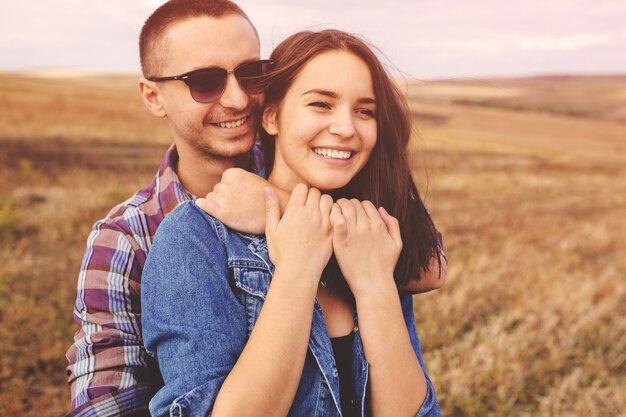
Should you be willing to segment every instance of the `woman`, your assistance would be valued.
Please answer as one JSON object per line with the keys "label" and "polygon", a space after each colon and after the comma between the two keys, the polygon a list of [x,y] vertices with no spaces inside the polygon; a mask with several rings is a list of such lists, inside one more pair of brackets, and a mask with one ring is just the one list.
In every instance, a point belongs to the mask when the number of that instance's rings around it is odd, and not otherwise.
{"label": "woman", "polygon": [[410,136],[410,119],[406,105],[372,51],[360,39],[339,31],[301,32],[282,42],[271,55],[276,67],[266,93],[262,138],[272,185],[292,193],[281,219],[275,191],[266,188],[266,236],[245,235],[229,229],[192,203],[182,205],[161,224],[142,277],[143,335],[148,352],[158,359],[165,384],[150,403],[152,415],[244,416],[441,415],[431,383],[426,373],[413,320],[411,296],[399,296],[396,285],[419,275],[438,251],[436,233],[411,178],[405,150]]}

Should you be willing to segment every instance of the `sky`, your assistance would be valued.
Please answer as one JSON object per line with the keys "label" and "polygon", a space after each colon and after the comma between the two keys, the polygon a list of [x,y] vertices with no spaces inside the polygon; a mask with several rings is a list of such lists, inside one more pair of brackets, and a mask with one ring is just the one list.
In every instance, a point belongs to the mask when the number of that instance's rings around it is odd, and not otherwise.
{"label": "sky", "polygon": [[[337,28],[363,35],[380,50],[392,71],[417,79],[429,79],[557,74],[626,73],[626,0],[530,0],[522,1],[500,0],[362,0],[358,1],[316,0],[239,0],[239,4],[257,27],[261,38],[263,58],[269,56],[273,47],[290,34],[303,29]],[[157,0],[49,0],[38,2],[0,0],[0,70],[63,69],[133,72],[139,72],[137,39],[141,26],[149,14],[164,1]]]}

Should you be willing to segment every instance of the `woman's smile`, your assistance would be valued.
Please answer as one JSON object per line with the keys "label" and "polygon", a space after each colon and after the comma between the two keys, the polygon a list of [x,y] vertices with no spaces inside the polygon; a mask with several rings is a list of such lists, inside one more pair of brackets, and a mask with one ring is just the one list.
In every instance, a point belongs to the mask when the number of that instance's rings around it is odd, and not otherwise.
{"label": "woman's smile", "polygon": [[316,147],[312,148],[313,152],[327,159],[333,159],[346,160],[350,158],[354,153],[354,151],[349,149],[347,150],[343,149],[339,149],[327,147]]}

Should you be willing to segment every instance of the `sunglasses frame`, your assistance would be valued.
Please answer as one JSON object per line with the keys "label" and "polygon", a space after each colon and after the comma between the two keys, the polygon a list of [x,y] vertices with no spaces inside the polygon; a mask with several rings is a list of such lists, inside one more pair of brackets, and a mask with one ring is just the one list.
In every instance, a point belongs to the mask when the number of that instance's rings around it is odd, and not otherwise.
{"label": "sunglasses frame", "polygon": [[[240,87],[248,94],[259,94],[264,91],[254,92],[249,91],[241,82],[241,76],[237,73],[250,64],[265,64],[269,65],[268,72],[272,70],[274,66],[274,61],[269,59],[245,62],[232,69],[226,69],[218,67],[212,67],[199,69],[187,72],[180,75],[173,76],[155,77],[148,78],[149,81],[157,82],[170,81],[183,81],[188,86],[190,94],[195,101],[199,103],[209,103],[218,100],[222,95],[226,87],[226,80],[229,74],[233,73]],[[216,73],[222,73],[222,80],[221,78],[222,85],[219,93],[216,91],[215,97],[208,100],[198,100],[194,94],[193,85],[191,82],[195,75],[206,73],[207,72]],[[264,77],[268,74],[267,73],[257,76],[259,78]],[[246,77],[249,78],[257,78],[257,77]]]}

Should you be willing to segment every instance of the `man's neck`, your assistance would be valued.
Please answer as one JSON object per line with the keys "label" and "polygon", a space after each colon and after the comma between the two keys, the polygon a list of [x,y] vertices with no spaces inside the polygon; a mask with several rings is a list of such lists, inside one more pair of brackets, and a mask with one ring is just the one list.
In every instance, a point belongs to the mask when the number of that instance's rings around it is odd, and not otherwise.
{"label": "man's neck", "polygon": [[177,149],[179,158],[176,170],[179,179],[186,190],[197,197],[205,197],[208,193],[212,191],[215,185],[220,182],[223,173],[226,169],[234,167],[248,168],[250,164],[251,152],[232,158],[212,158],[202,155],[187,147],[177,145]]}

